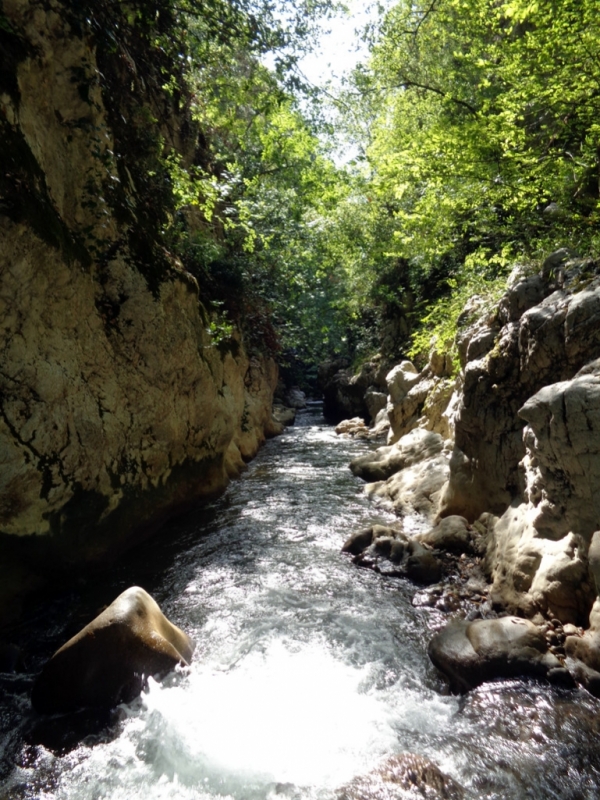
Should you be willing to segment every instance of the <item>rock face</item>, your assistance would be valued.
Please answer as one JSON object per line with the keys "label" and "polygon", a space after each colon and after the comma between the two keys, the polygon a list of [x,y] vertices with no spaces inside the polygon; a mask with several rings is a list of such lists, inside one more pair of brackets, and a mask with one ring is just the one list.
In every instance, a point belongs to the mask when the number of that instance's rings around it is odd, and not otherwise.
{"label": "rock face", "polygon": [[449,680],[452,689],[459,692],[466,691],[486,681],[501,678],[527,676],[542,677],[560,683],[568,682],[568,674],[555,656],[548,652],[546,640],[538,627],[526,620],[514,617],[496,619],[467,621],[461,620],[452,622],[431,640],[428,650],[432,662]]}
{"label": "rock face", "polygon": [[448,377],[452,370],[452,363],[449,356],[439,354],[432,349],[427,367],[419,374],[411,361],[404,361],[392,369],[386,377],[388,389],[388,413],[391,429],[387,443],[392,444],[417,427],[436,432],[447,438],[450,433],[448,421],[444,416],[453,394],[454,384]]}
{"label": "rock face", "polygon": [[596,489],[600,475],[600,373],[598,360],[593,360],[569,380],[549,384],[530,397],[519,411],[519,418],[527,423],[523,430],[524,455],[521,461],[523,490],[497,524],[493,549],[489,555],[496,600],[531,614],[537,610],[566,622],[585,623],[596,592],[588,572],[587,551],[592,535],[600,523],[600,508]]}
{"label": "rock face", "polygon": [[[455,418],[455,453],[451,467],[451,478],[442,503],[442,513],[461,513],[474,520],[485,510],[500,514],[522,490],[522,479],[516,467],[525,454],[523,435],[524,420],[518,411],[542,388],[551,384],[572,380],[581,368],[600,355],[600,282],[594,277],[582,291],[569,290],[566,283],[559,289],[536,275],[517,280],[500,303],[497,315],[482,319],[462,333],[460,347],[464,378],[461,403]],[[525,414],[536,411],[529,404]]]}
{"label": "rock face", "polygon": [[378,800],[385,798],[392,800],[406,800],[417,798],[428,798],[432,800],[461,800],[464,796],[464,791],[453,779],[441,772],[435,764],[423,756],[409,753],[390,756],[383,764],[369,774],[357,777],[336,793],[337,800]]}
{"label": "rock face", "polygon": [[[157,239],[161,216],[139,184],[134,162],[124,150],[124,138],[135,130],[133,117],[124,124],[111,106],[111,90],[138,80],[134,62],[127,76],[118,72],[118,60],[99,64],[100,53],[83,32],[77,33],[69,8],[54,0],[47,4],[7,0],[2,9],[15,33],[15,53],[0,116],[10,204],[0,219],[0,302],[2,365],[0,384],[0,560],[10,575],[16,575],[24,562],[43,574],[48,568],[97,557],[124,546],[131,537],[156,527],[185,502],[220,491],[254,454],[265,437],[282,430],[271,418],[272,394],[277,381],[277,367],[268,356],[248,353],[238,331],[219,341],[211,335],[196,281]],[[162,134],[173,147],[181,145],[180,129],[188,122],[171,109]],[[0,567],[0,593],[5,592],[9,580]],[[152,106],[140,83],[138,100]],[[25,576],[17,582],[22,586],[37,579]]]}
{"label": "rock face", "polygon": [[355,473],[366,480],[372,481],[364,488],[368,496],[378,499],[385,506],[393,509],[399,516],[416,511],[431,521],[436,516],[440,493],[448,478],[449,467],[447,454],[444,449],[444,442],[440,435],[418,428],[401,439],[393,446],[380,448],[376,451],[359,458],[352,462],[352,468]]}
{"label": "rock face", "polygon": [[195,645],[184,632],[169,622],[151,596],[139,587],[132,587],[121,594],[109,607],[58,650],[44,667],[34,686],[31,699],[35,710],[42,713],[63,713],[75,711],[82,707],[110,708],[122,702],[129,702],[139,694],[149,676],[164,675],[179,664],[189,665]]}
{"label": "rock face", "polygon": [[567,636],[565,640],[565,651],[575,662],[572,666],[572,671],[577,679],[595,696],[600,697],[600,531],[596,531],[592,536],[588,554],[588,563],[596,595],[596,599],[589,615],[589,627],[582,637],[572,634]]}
{"label": "rock face", "polygon": [[586,626],[597,592],[589,567],[588,551],[593,533],[600,527],[600,507],[596,489],[600,475],[600,283],[594,262],[578,259],[570,261],[567,249],[551,255],[539,275],[517,276],[493,314],[484,314],[461,334],[459,348],[464,377],[461,397],[454,419],[456,438],[450,462],[450,476],[441,498],[440,515],[458,513],[474,521],[483,509],[501,515],[490,538],[486,563],[495,603],[533,618],[538,613],[563,622]]}
{"label": "rock face", "polygon": [[323,413],[328,422],[337,423],[347,418],[358,417],[373,421],[382,407],[382,401],[380,396],[386,388],[385,377],[387,370],[387,365],[379,360],[364,363],[357,374],[353,374],[352,370],[347,368],[340,369],[332,373],[324,368],[321,372],[321,378],[323,389]]}
{"label": "rock face", "polygon": [[[600,493],[600,270],[593,260],[574,258],[566,247],[550,255],[537,275],[516,267],[503,298],[492,308],[474,296],[460,319],[456,342],[461,372],[452,382],[447,358],[433,353],[421,374],[410,362],[403,361],[388,373],[388,413],[391,424],[388,446],[353,461],[352,470],[368,482],[366,492],[401,514],[417,511],[429,518],[433,528],[414,537],[433,548],[484,559],[482,564],[489,586],[489,611],[512,612],[551,626],[550,644],[561,658],[568,654],[574,676],[600,697]],[[493,620],[485,620],[486,625],[461,623],[436,637],[431,656],[457,685],[470,686],[485,678],[524,673],[546,675],[560,682],[569,680],[556,664],[550,665],[541,632],[500,621],[493,645],[473,636],[493,628]],[[577,625],[589,628],[582,636]]]}

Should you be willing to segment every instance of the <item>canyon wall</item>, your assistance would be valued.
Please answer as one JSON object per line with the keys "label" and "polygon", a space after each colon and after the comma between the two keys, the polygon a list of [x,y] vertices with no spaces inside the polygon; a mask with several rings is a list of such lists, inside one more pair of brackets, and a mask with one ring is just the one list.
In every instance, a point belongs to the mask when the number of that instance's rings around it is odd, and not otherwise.
{"label": "canyon wall", "polygon": [[[460,319],[457,340],[460,368],[456,377],[450,380],[447,359],[435,353],[420,374],[407,360],[388,373],[388,446],[369,457],[367,492],[403,515],[417,510],[434,520],[458,514],[486,535],[484,567],[489,580],[491,598],[498,608],[535,619],[547,618],[586,627],[597,592],[589,550],[594,533],[600,529],[600,272],[596,261],[575,257],[566,248],[549,255],[540,271],[518,266],[512,273],[506,293],[496,304],[474,297]],[[417,442],[427,442],[426,430],[438,434],[440,452],[433,458],[424,445],[407,468],[402,455]],[[358,475],[366,465],[352,464]]]}
{"label": "canyon wall", "polygon": [[[172,513],[191,501],[220,492],[268,436],[281,431],[270,414],[278,369],[266,350],[249,349],[237,327],[221,338],[211,335],[211,316],[196,282],[161,238],[162,198],[144,178],[156,140],[191,158],[197,143],[184,108],[157,89],[160,76],[144,71],[131,43],[115,42],[114,52],[102,51],[68,3],[4,0],[2,8],[2,68],[0,72],[0,130],[2,142],[0,225],[0,621],[16,614],[17,596],[42,583],[46,574],[113,554],[160,525]],[[144,138],[151,127],[154,137],[144,152]],[[117,89],[122,89],[124,103],[118,108]]]}

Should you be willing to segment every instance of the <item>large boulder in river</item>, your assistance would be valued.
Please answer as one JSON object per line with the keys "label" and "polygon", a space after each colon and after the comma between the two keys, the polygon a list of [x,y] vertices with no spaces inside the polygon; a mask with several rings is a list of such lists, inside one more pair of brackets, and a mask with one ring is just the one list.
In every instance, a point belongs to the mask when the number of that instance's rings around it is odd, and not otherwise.
{"label": "large boulder in river", "polygon": [[432,663],[448,678],[452,691],[467,691],[486,681],[502,678],[529,676],[544,678],[560,683],[568,683],[569,675],[554,655],[549,652],[544,634],[532,622],[516,617],[467,621],[454,621],[432,638],[428,650]]}
{"label": "large boulder in river", "polygon": [[71,712],[83,707],[110,708],[122,702],[129,702],[139,694],[149,676],[166,674],[179,664],[189,665],[195,645],[190,638],[166,618],[153,598],[140,587],[131,587],[121,594],[112,604],[57,651],[44,667],[33,688],[32,701],[35,710],[42,713],[60,713]]}
{"label": "large boulder in river", "polygon": [[463,789],[453,779],[446,775],[431,761],[423,756],[411,753],[402,753],[388,758],[376,769],[365,775],[358,776],[336,793],[337,800],[414,800],[419,797],[431,800],[461,800],[464,796]]}

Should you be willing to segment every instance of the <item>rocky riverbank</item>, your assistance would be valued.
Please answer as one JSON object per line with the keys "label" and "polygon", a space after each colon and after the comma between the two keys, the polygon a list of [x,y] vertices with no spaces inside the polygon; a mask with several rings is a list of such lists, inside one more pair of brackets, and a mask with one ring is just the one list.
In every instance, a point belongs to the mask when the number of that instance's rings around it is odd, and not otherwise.
{"label": "rocky riverbank", "polygon": [[[549,670],[566,668],[596,694],[600,682],[600,640],[595,610],[600,589],[594,535],[600,527],[597,487],[600,475],[600,282],[596,263],[588,259],[574,259],[566,249],[550,255],[539,274],[516,268],[501,301],[491,309],[476,297],[463,314],[457,341],[460,363],[458,375],[453,378],[448,357],[434,353],[421,373],[407,360],[387,373],[387,417],[389,422],[388,445],[351,463],[352,470],[367,482],[366,492],[401,517],[416,512],[432,525],[424,540],[435,552],[450,549],[476,559],[485,586],[473,590],[484,596],[494,614],[511,614],[532,621],[540,635],[521,643],[535,661],[545,651],[557,660]],[[444,526],[457,517],[463,518],[464,530],[445,538]],[[515,662],[514,651],[505,648],[504,661]],[[452,644],[450,648],[465,657],[465,646]],[[495,638],[506,642],[506,630]],[[564,671],[553,674],[563,681]]]}

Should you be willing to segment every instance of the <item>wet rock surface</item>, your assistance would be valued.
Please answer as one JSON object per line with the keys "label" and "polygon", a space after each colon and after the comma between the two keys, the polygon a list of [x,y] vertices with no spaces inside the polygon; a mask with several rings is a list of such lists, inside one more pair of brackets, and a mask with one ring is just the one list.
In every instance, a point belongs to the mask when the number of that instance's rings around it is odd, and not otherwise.
{"label": "wet rock surface", "polygon": [[413,538],[407,537],[401,529],[378,525],[374,525],[351,535],[342,548],[342,552],[352,555],[354,563],[360,566],[369,568],[387,577],[405,577],[418,583],[429,584],[437,582],[441,576],[441,564],[432,551]]}
{"label": "wet rock surface", "polygon": [[540,629],[531,622],[517,617],[508,616],[497,619],[467,621],[455,620],[434,636],[429,644],[428,653],[435,666],[448,678],[451,688],[455,691],[467,691],[486,681],[502,678],[529,676],[543,678],[565,685],[574,685],[570,675],[555,655],[549,652],[547,641]]}
{"label": "wet rock surface", "polygon": [[337,800],[380,800],[384,798],[391,800],[408,800],[418,798],[427,798],[431,800],[461,800],[464,796],[464,791],[453,779],[446,775],[431,761],[423,756],[411,753],[403,753],[389,758],[375,770],[365,776],[358,776],[336,793]]}
{"label": "wet rock surface", "polygon": [[188,636],[167,619],[151,596],[140,587],[132,587],[120,595],[109,607],[58,650],[43,668],[33,687],[32,702],[34,709],[41,713],[60,713],[73,712],[85,707],[109,709],[123,702],[129,702],[141,692],[149,676],[164,675],[180,664],[189,665],[195,646]]}

